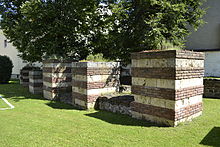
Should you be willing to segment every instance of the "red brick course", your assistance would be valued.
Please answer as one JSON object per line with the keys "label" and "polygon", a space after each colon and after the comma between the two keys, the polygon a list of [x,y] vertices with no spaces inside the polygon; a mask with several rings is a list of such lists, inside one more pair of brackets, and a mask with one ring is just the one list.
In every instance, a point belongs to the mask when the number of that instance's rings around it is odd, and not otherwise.
{"label": "red brick course", "polygon": [[136,102],[132,102],[130,106],[131,106],[131,110],[142,114],[146,114],[159,117],[164,118],[170,120],[174,120],[175,118],[175,111],[173,109],[169,109],[155,106],[144,104]]}
{"label": "red brick course", "polygon": [[119,74],[119,70],[118,69],[106,68],[93,68],[87,67],[89,68],[83,67],[74,67],[73,70],[73,74],[80,75],[115,75]]}
{"label": "red brick course", "polygon": [[34,87],[43,87],[43,83],[35,83],[29,82],[29,86]]}
{"label": "red brick course", "polygon": [[60,83],[61,82],[62,83],[67,82],[71,82],[72,81],[72,77],[64,77],[60,78],[52,77],[43,77],[43,81],[51,83]]}
{"label": "red brick course", "polygon": [[188,106],[175,111],[176,110],[165,108],[160,107],[144,104],[143,104],[136,102],[132,102],[131,105],[131,110],[142,114],[146,114],[163,118],[174,121],[178,121],[182,119],[187,118],[202,111],[202,103],[198,103],[193,105],[190,105]]}
{"label": "red brick course", "polygon": [[43,89],[44,90],[49,91],[53,93],[63,92],[64,93],[72,92],[72,87],[71,86],[65,87],[46,87],[44,84]]}
{"label": "red brick course", "polygon": [[58,68],[50,67],[43,67],[43,73],[71,73],[71,69],[73,68],[70,67],[56,67]]}
{"label": "red brick course", "polygon": [[173,67],[159,68],[150,68],[136,67],[132,67],[131,71],[132,77],[149,78],[167,79],[172,79],[177,80],[193,78],[200,78],[204,76],[204,69],[177,69]]}
{"label": "red brick course", "polygon": [[74,87],[78,87],[83,88],[88,90],[91,89],[98,89],[110,87],[116,86],[118,83],[112,82],[107,82],[109,83],[103,82],[89,82],[87,83],[86,81],[82,81],[74,80],[72,82],[72,86]]}
{"label": "red brick course", "polygon": [[95,102],[98,97],[100,97],[100,95],[87,95],[75,92],[73,92],[72,95],[74,99],[78,99],[82,101],[84,101],[88,103],[90,103]]}
{"label": "red brick course", "polygon": [[132,59],[156,59],[173,58],[190,59],[204,60],[205,58],[204,54],[199,52],[193,52],[185,50],[168,50],[170,51],[166,50],[164,51],[158,50],[152,50],[148,51],[145,51],[136,53],[132,53],[131,56]]}
{"label": "red brick course", "polygon": [[194,97],[192,96],[202,95],[203,93],[203,87],[205,86],[190,87],[177,90],[173,89],[164,88],[150,87],[138,85],[132,85],[131,90],[133,94],[145,96],[157,98],[171,100],[181,100],[187,98]]}
{"label": "red brick course", "polygon": [[203,109],[203,103],[201,102],[193,105],[190,105],[186,107],[182,108],[178,110],[176,110],[175,115],[175,121],[178,121],[182,119],[187,118],[202,111]]}
{"label": "red brick course", "polygon": [[43,76],[41,75],[29,75],[29,79],[35,79],[33,80],[43,79]]}

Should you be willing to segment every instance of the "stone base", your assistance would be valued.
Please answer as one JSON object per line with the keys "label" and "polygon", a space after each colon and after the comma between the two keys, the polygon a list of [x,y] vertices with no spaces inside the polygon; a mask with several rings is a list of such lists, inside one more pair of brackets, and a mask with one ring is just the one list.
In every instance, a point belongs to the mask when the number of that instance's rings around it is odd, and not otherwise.
{"label": "stone base", "polygon": [[49,100],[54,100],[64,102],[62,103],[72,104],[72,94],[70,93],[55,93],[50,91],[44,90],[43,91],[44,98],[45,98]]}
{"label": "stone base", "polygon": [[134,100],[134,97],[130,95],[117,96],[116,94],[116,96],[108,97],[109,96],[103,97],[98,98],[96,106],[96,109],[104,110],[109,111],[114,113],[118,113],[131,116],[131,110],[130,106],[131,102],[135,101]]}
{"label": "stone base", "polygon": [[78,99],[74,99],[73,102],[75,103],[72,103],[76,105],[81,109],[85,109],[83,110],[89,109],[93,109],[96,103],[97,102],[87,102],[83,100]]}
{"label": "stone base", "polygon": [[28,87],[29,86],[29,82],[20,82],[21,85],[25,87]]}
{"label": "stone base", "polygon": [[211,98],[220,98],[220,79],[218,78],[212,78],[210,79],[204,79],[204,97]]}
{"label": "stone base", "polygon": [[44,98],[48,99],[49,100],[54,100],[54,99],[56,96],[57,95],[49,91],[43,90],[43,94]]}
{"label": "stone base", "polygon": [[180,119],[182,120],[174,121],[163,118],[150,115],[146,114],[139,113],[134,111],[131,111],[131,114],[133,118],[137,119],[144,120],[154,123],[164,126],[174,127],[178,126],[178,124],[189,121],[192,121],[193,119],[202,115],[202,111],[193,115],[190,116],[186,118]]}
{"label": "stone base", "polygon": [[33,94],[43,94],[43,92],[42,87],[34,87],[29,85],[29,92]]}

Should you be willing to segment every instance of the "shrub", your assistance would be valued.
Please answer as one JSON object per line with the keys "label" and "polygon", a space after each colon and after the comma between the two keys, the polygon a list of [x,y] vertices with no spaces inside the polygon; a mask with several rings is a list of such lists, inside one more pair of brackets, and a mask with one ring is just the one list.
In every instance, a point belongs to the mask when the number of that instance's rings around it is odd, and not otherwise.
{"label": "shrub", "polygon": [[103,57],[103,54],[99,53],[100,54],[91,55],[93,54],[88,55],[86,59],[87,60],[82,60],[79,62],[111,62],[111,60],[109,60]]}
{"label": "shrub", "polygon": [[8,83],[11,77],[12,72],[13,64],[9,57],[5,56],[1,56],[0,54],[0,83]]}

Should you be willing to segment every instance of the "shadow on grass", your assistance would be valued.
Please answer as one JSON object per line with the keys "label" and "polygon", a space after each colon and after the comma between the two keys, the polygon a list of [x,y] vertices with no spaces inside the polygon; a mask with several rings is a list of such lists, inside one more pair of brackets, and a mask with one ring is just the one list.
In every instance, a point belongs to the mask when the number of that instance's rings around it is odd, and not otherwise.
{"label": "shadow on grass", "polygon": [[43,99],[42,95],[34,95],[30,93],[29,92],[28,87],[24,87],[18,84],[20,82],[16,81],[10,81],[10,83],[8,84],[4,84],[0,86],[0,93],[3,97],[7,99],[8,98],[9,98],[15,101],[16,102],[18,102],[22,100],[30,99],[43,100]]}
{"label": "shadow on grass", "polygon": [[[16,102],[17,102],[30,99],[38,100],[42,100],[49,101],[45,104],[48,106],[55,109],[75,110],[83,110],[69,104],[66,104],[62,102],[56,101],[51,101],[44,99],[42,95],[34,95],[30,93],[29,94],[28,88],[26,88],[22,86],[17,83],[12,83],[14,84],[9,84],[1,85],[0,88],[0,95],[1,95],[5,98],[11,99]],[[116,114],[111,112],[103,111],[98,111],[98,112],[87,114],[85,114],[86,116],[91,117],[102,120],[109,123],[113,124],[131,126],[135,126],[154,127],[165,127],[163,126],[159,126],[156,124],[150,122],[139,120],[134,119],[129,116],[124,115],[120,114]]]}
{"label": "shadow on grass", "polygon": [[[10,98],[16,102],[18,102],[24,100],[30,99],[41,100],[46,100],[41,96],[43,95],[36,95],[29,94],[25,95],[21,95],[23,96],[15,95],[11,97],[13,98]],[[6,97],[7,99],[7,96]]]}
{"label": "shadow on grass", "polygon": [[219,99],[220,101],[220,96],[218,97],[203,97],[203,99]]}
{"label": "shadow on grass", "polygon": [[59,109],[72,110],[83,110],[75,107],[75,106],[68,104],[58,101],[52,101],[48,103],[45,104],[48,106],[55,109]]}
{"label": "shadow on grass", "polygon": [[200,144],[205,145],[216,147],[219,147],[220,145],[220,127],[214,127],[203,139],[200,143]]}
{"label": "shadow on grass", "polygon": [[43,95],[39,94],[38,95],[30,93],[28,87],[24,87],[18,83],[20,82],[18,81],[12,81],[8,84],[1,84],[0,87],[0,96],[1,94],[4,98],[13,100],[15,102],[19,102],[21,101],[30,99],[35,100],[39,100],[48,101],[48,103],[46,103],[46,105],[52,108],[57,109],[76,110],[81,110],[69,104],[66,104],[62,102],[58,101],[50,101],[44,98]]}
{"label": "shadow on grass", "polygon": [[149,127],[165,127],[167,126],[158,125],[154,123],[146,121],[140,120],[139,120],[132,118],[129,116],[116,113],[115,113],[104,111],[100,110],[102,111],[94,112],[96,113],[84,114],[87,116],[102,120],[103,121],[113,124],[119,125],[132,126]]}

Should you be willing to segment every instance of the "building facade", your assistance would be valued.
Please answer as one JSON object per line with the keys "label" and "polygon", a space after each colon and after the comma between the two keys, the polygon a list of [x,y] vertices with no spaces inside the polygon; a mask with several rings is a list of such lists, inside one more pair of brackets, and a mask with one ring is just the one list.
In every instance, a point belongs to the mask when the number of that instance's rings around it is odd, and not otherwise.
{"label": "building facade", "polygon": [[20,71],[21,68],[26,65],[26,61],[25,63],[19,56],[18,58],[18,52],[16,48],[10,43],[7,40],[5,36],[4,36],[2,31],[0,31],[0,55],[5,55],[7,56],[12,60],[14,68],[13,66],[12,77],[13,78],[18,78]]}
{"label": "building facade", "polygon": [[[12,44],[13,43],[9,43],[4,35],[2,31],[0,31],[0,55],[4,56],[5,55],[9,57],[12,61],[14,68],[13,66],[12,73],[12,78],[16,78],[15,79],[19,78],[20,71],[24,66],[28,64],[29,63],[21,59],[18,55],[19,54],[17,50]],[[35,66],[40,66],[43,64],[41,63],[34,63]]]}
{"label": "building facade", "polygon": [[219,8],[220,4],[220,0],[207,0],[204,5],[205,8],[208,8],[207,11],[206,15],[204,16],[205,24],[199,28],[197,32],[193,32],[187,39],[186,46],[187,49],[192,50],[201,51],[205,52],[206,56],[205,63],[205,76],[220,77],[220,27],[220,13]]}

